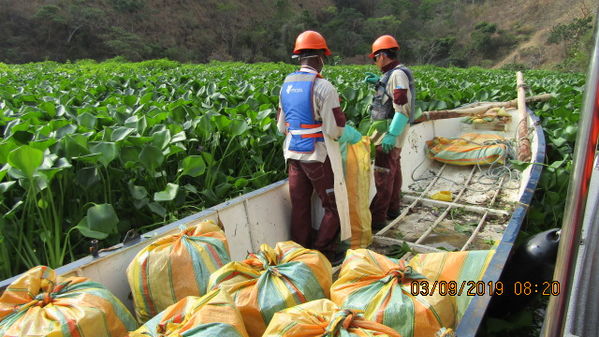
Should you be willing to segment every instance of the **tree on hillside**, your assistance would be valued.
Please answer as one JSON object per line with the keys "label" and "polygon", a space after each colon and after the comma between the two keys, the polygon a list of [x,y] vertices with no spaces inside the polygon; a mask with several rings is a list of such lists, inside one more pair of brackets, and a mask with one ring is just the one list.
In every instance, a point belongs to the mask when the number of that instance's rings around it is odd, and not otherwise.
{"label": "tree on hillside", "polygon": [[415,53],[416,59],[416,64],[433,64],[437,60],[441,58],[440,56],[444,54],[448,54],[448,48],[452,48],[450,44],[451,39],[447,39],[436,39],[418,40],[413,43],[413,47],[417,52]]}
{"label": "tree on hillside", "polygon": [[114,26],[106,33],[101,36],[104,41],[104,45],[110,50],[112,56],[122,56],[131,61],[140,61],[148,58],[151,54],[152,50],[147,44],[139,35],[129,32],[122,28],[117,26]]}
{"label": "tree on hillside", "polygon": [[319,23],[327,20],[319,20],[307,10],[303,10],[298,14],[289,18],[285,18],[281,20],[279,38],[272,42],[274,49],[279,49],[283,58],[278,60],[289,61],[289,56],[293,49],[296,37],[303,31],[308,30],[312,30],[321,31],[329,42],[329,37],[322,29]]}
{"label": "tree on hillside", "polygon": [[374,16],[380,15],[381,16],[388,15],[392,15],[398,18],[403,22],[412,22],[414,18],[418,17],[419,11],[419,4],[420,0],[410,1],[412,0],[381,0],[377,7],[377,11]]}
{"label": "tree on hillside", "polygon": [[237,54],[237,46],[238,36],[241,32],[241,26],[237,20],[232,20],[232,18],[238,17],[240,13],[238,5],[230,1],[223,1],[216,4],[215,14],[214,18],[215,24],[213,27],[217,36],[220,41],[216,41],[215,48],[213,48],[213,52],[210,56],[211,59],[224,60],[232,60],[233,56]]}
{"label": "tree on hillside", "polygon": [[584,71],[588,65],[588,61],[590,58],[593,41],[592,37],[593,33],[593,27],[594,17],[592,12],[587,11],[580,17],[575,18],[570,22],[554,26],[547,40],[547,44],[556,44],[562,46],[565,59],[563,66],[565,68],[580,71]]}
{"label": "tree on hillside", "polygon": [[66,19],[63,15],[62,10],[59,6],[53,5],[43,5],[37,12],[33,17],[39,21],[40,25],[40,30],[46,30],[46,40],[45,38],[46,45],[50,42],[52,37],[55,30],[62,30],[66,23]]}
{"label": "tree on hillside", "polygon": [[105,27],[106,19],[104,11],[98,8],[85,5],[85,1],[76,1],[68,6],[67,11],[67,26],[69,32],[66,43],[69,44],[77,33],[92,33],[104,28]]}
{"label": "tree on hillside", "polygon": [[323,27],[323,31],[328,41],[329,47],[346,56],[353,56],[360,53],[364,53],[364,46],[366,43],[364,37],[360,32],[364,32],[364,17],[362,13],[353,8],[342,8],[333,19],[326,23]]}
{"label": "tree on hillside", "polygon": [[86,5],[85,1],[80,0],[73,2],[63,1],[56,5],[45,5],[41,7],[33,17],[39,20],[40,25],[60,26],[67,30],[66,44],[69,44],[77,32],[85,30],[92,30],[102,28],[105,24],[106,20],[104,10]]}
{"label": "tree on hillside", "polygon": [[130,13],[138,11],[144,7],[145,1],[143,0],[110,0],[110,1],[114,8],[122,12],[128,12]]}
{"label": "tree on hillside", "polygon": [[67,51],[66,57],[72,57],[76,58],[81,56],[82,50],[69,53],[78,48],[72,43],[74,39],[79,37],[87,45],[87,41],[94,40],[98,37],[97,33],[102,31],[106,25],[106,16],[104,11],[98,8],[88,5],[85,1],[81,0],[71,1],[63,0],[54,5],[47,5],[41,6],[33,16],[33,18],[37,24],[37,31],[41,33],[45,36],[44,40],[47,48],[52,47],[63,52]]}
{"label": "tree on hillside", "polygon": [[364,30],[365,34],[369,41],[373,41],[379,36],[383,33],[392,35],[398,38],[402,35],[401,27],[402,23],[400,19],[393,15],[384,16],[375,18],[370,18],[366,19],[364,26]]}
{"label": "tree on hillside", "polygon": [[362,13],[365,17],[373,16],[375,12],[377,6],[380,0],[334,0],[335,6],[342,9],[347,8],[354,9]]}
{"label": "tree on hillside", "polygon": [[0,11],[3,15],[0,21],[0,48],[0,62],[13,63],[32,61],[36,61],[38,56],[35,51],[35,47],[39,48],[40,44],[33,43],[34,38],[30,34],[36,28],[28,17],[24,16],[8,3],[0,0]]}
{"label": "tree on hillside", "polygon": [[496,47],[494,43],[493,36],[497,31],[497,25],[485,22],[479,22],[474,28],[476,29],[471,33],[472,45],[474,50],[480,53],[485,56],[489,56],[496,51]]}

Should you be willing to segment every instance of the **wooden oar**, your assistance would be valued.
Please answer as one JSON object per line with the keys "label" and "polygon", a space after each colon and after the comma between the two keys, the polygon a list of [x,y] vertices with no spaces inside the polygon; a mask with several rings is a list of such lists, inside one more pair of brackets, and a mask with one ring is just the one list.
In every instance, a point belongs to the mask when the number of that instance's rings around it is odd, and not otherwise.
{"label": "wooden oar", "polygon": [[523,79],[523,75],[520,71],[516,73],[517,79],[517,103],[519,114],[520,120],[518,126],[517,134],[518,154],[518,160],[525,162],[529,162],[531,158],[531,145],[530,140],[528,136],[528,115],[526,106],[525,91],[525,84]]}
{"label": "wooden oar", "polygon": [[[421,122],[433,120],[445,119],[470,116],[483,113],[492,108],[498,107],[509,108],[518,106],[518,99],[514,99],[506,102],[494,102],[476,103],[467,108],[462,108],[447,110],[440,110],[426,111],[414,122]],[[526,103],[545,101],[553,97],[553,94],[542,94],[534,96],[525,99]]]}

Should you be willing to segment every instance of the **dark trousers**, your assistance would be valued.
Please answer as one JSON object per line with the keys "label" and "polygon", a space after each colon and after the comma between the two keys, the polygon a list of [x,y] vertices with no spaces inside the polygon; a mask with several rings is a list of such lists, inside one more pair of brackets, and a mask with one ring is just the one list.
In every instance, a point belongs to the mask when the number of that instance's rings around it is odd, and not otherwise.
{"label": "dark trousers", "polygon": [[[333,256],[338,244],[340,229],[340,222],[333,190],[334,182],[332,169],[328,156],[324,163],[316,162],[303,162],[291,159],[288,160],[289,187],[292,207],[291,232],[291,239],[307,248],[316,249],[322,252],[329,257]],[[325,212],[318,231],[312,229],[312,221],[311,198],[314,189],[321,201]]]}
{"label": "dark trousers", "polygon": [[372,224],[381,224],[385,223],[388,211],[399,211],[400,207],[402,179],[400,163],[400,158],[401,148],[395,148],[388,153],[384,153],[381,146],[376,146],[375,163],[375,169],[374,173],[377,192],[371,204],[370,208],[372,215]]}

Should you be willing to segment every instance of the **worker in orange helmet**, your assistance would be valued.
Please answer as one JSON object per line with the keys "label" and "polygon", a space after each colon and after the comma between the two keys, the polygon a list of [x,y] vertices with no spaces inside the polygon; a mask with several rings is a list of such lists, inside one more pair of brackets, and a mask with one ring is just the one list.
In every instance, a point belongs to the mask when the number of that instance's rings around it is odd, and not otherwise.
{"label": "worker in orange helmet", "polygon": [[386,220],[395,218],[399,215],[402,179],[400,163],[400,152],[410,126],[413,122],[413,114],[415,107],[415,100],[414,79],[411,71],[399,62],[398,55],[400,47],[395,38],[390,35],[383,35],[376,39],[372,45],[372,51],[369,56],[382,73],[380,77],[369,72],[364,82],[374,84],[376,92],[370,110],[373,124],[369,133],[376,146],[374,174],[377,193],[371,204],[372,224],[374,230],[381,230],[386,224]]}
{"label": "worker in orange helmet", "polygon": [[[322,35],[314,31],[305,31],[297,37],[293,51],[301,66],[299,70],[288,75],[285,79],[280,92],[280,101],[277,116],[278,129],[285,137],[283,152],[288,165],[289,187],[292,208],[291,215],[291,239],[305,247],[316,249],[325,254],[334,265],[343,261],[344,253],[340,247],[340,240],[348,239],[350,233],[348,200],[343,178],[343,171],[339,144],[345,142],[353,144],[361,140],[362,135],[354,128],[346,123],[346,117],[340,107],[339,95],[334,86],[320,75],[324,65],[324,55],[332,55]],[[317,230],[312,227],[311,197],[314,190],[318,196],[324,209],[324,215]]]}

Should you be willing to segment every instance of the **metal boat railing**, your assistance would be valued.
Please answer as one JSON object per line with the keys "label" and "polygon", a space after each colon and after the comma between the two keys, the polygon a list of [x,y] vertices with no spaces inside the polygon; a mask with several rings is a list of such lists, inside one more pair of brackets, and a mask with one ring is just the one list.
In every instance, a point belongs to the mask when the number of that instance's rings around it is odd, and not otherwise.
{"label": "metal boat railing", "polygon": [[[588,334],[579,334],[575,331],[586,327],[571,325],[567,328],[571,331],[565,331],[566,326],[568,306],[573,305],[580,301],[591,304],[593,299],[576,297],[577,283],[574,277],[578,252],[581,247],[581,234],[585,217],[585,209],[589,195],[590,182],[593,172],[593,166],[599,133],[599,17],[596,22],[595,45],[590,64],[586,87],[584,104],[580,119],[578,135],[575,148],[574,163],[567,195],[561,235],[554,275],[554,280],[560,284],[561,291],[559,295],[550,298],[541,335],[545,337],[570,336],[588,336]],[[592,334],[597,335],[597,315],[599,308],[595,305],[595,316],[586,323],[593,324]],[[589,241],[583,243],[588,247],[599,247],[599,237],[588,237]],[[595,200],[593,205],[589,203],[587,211],[597,212],[597,205]],[[578,267],[584,267],[585,263],[579,263]],[[581,274],[586,274],[589,270]]]}

